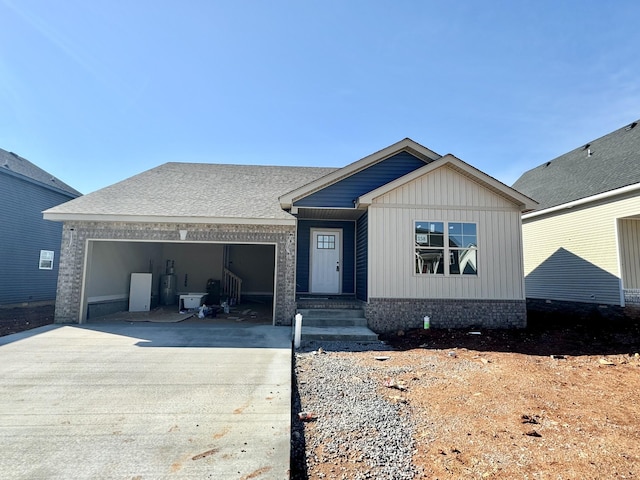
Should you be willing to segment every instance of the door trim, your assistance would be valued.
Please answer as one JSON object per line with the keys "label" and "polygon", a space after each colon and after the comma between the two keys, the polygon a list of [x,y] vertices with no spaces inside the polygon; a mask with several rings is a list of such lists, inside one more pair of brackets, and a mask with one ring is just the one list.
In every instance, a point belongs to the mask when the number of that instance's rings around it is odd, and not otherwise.
{"label": "door trim", "polygon": [[[344,234],[342,228],[327,228],[314,227],[310,228],[309,261],[309,293],[314,294],[327,294],[338,295],[342,294],[343,276],[344,269],[343,254],[343,240]],[[326,233],[339,233],[339,254],[340,272],[338,286],[338,293],[318,292],[314,292],[313,281],[314,256],[315,248],[315,240],[314,235],[319,232]]]}

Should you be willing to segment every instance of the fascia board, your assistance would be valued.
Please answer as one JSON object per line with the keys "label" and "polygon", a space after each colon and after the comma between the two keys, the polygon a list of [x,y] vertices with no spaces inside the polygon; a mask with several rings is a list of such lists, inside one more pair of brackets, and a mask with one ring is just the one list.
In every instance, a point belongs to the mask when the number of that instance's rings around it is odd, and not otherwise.
{"label": "fascia board", "polygon": [[606,192],[594,195],[562,204],[529,213],[522,216],[522,219],[525,220],[539,216],[564,210],[570,209],[574,207],[584,205],[589,203],[607,199],[620,195],[637,191],[640,191],[640,183],[630,185]]}
{"label": "fascia board", "polygon": [[407,150],[411,153],[415,154],[419,157],[424,157],[434,160],[440,158],[440,155],[408,138],[406,138],[398,142],[333,172],[282,196],[279,199],[283,209],[288,209],[292,208],[294,202],[308,195],[337,182],[389,157],[402,151]]}
{"label": "fascia board", "polygon": [[356,206],[365,205],[370,205],[374,199],[405,184],[444,166],[449,165],[463,172],[480,183],[500,192],[516,204],[520,205],[523,211],[528,211],[535,208],[538,203],[517,191],[461,160],[450,154],[448,154],[427,165],[376,189],[360,197]]}
{"label": "fascia board", "polygon": [[243,225],[296,225],[296,219],[293,217],[289,219],[277,219],[261,218],[207,217],[171,216],[115,215],[85,214],[63,213],[45,212],[42,217],[46,220],[63,222],[68,221],[91,222],[112,222],[135,223],[179,223],[202,224],[220,224]]}
{"label": "fascia board", "polygon": [[503,183],[491,176],[483,172],[452,155],[451,156],[451,164],[452,164],[474,177],[480,182],[485,184],[500,192],[515,203],[521,205],[522,211],[529,211],[535,209],[539,204],[538,202]]}
{"label": "fascia board", "polygon": [[0,169],[0,173],[13,177],[20,180],[54,192],[63,195],[67,197],[71,200],[82,196],[82,194],[75,194],[56,185],[50,185],[42,182],[38,180],[22,174],[8,170],[4,169]]}

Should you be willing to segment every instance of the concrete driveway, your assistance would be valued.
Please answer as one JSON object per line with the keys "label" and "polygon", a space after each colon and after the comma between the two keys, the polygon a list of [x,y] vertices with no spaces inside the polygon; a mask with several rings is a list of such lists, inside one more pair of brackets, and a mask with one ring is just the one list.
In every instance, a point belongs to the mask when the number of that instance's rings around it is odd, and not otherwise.
{"label": "concrete driveway", "polygon": [[2,479],[101,479],[154,480],[167,478],[220,479],[288,479],[290,443],[291,361],[290,327],[228,325],[135,323],[121,322],[78,326],[48,326],[0,338],[0,470]]}

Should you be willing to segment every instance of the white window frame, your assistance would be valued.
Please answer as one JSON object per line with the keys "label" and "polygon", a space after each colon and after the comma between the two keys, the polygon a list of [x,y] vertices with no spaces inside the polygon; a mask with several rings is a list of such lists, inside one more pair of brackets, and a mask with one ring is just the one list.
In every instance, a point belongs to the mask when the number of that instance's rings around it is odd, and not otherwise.
{"label": "white window frame", "polygon": [[40,250],[39,265],[39,270],[53,270],[54,264],[55,252],[48,250]]}
{"label": "white window frame", "polygon": [[[476,243],[478,243],[478,225],[476,222],[460,221],[448,221],[437,219],[429,219],[428,221],[422,220],[414,220],[412,223],[412,235],[414,247],[413,249],[414,257],[413,275],[421,277],[431,277],[442,278],[447,277],[478,278],[478,251],[479,249],[477,244],[471,247],[451,247],[449,244],[449,224],[471,224],[475,225],[475,229]],[[423,224],[438,223],[443,223],[443,247],[422,247],[423,249],[442,250],[443,254],[441,259],[442,265],[442,273],[418,272],[418,266],[420,261],[419,248],[420,248],[417,240],[416,227],[419,223]],[[453,252],[461,252],[461,251],[471,250],[475,251],[475,274],[455,273],[450,273],[450,266],[454,257]]]}

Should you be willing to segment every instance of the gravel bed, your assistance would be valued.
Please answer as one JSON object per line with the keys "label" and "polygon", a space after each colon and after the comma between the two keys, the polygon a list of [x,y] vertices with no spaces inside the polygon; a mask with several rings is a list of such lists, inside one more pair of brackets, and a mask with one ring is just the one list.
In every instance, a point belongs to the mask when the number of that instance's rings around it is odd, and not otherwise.
{"label": "gravel bed", "polygon": [[[363,479],[390,479],[399,480],[416,478],[420,473],[411,462],[415,447],[413,439],[413,426],[406,403],[391,404],[376,393],[380,382],[372,378],[372,370],[337,352],[370,351],[375,355],[375,351],[389,351],[390,347],[382,343],[366,344],[343,342],[322,343],[311,342],[295,353],[293,387],[294,393],[292,413],[292,461],[291,478],[295,480],[308,478]],[[297,416],[301,411],[314,413],[315,420],[303,422]]]}

